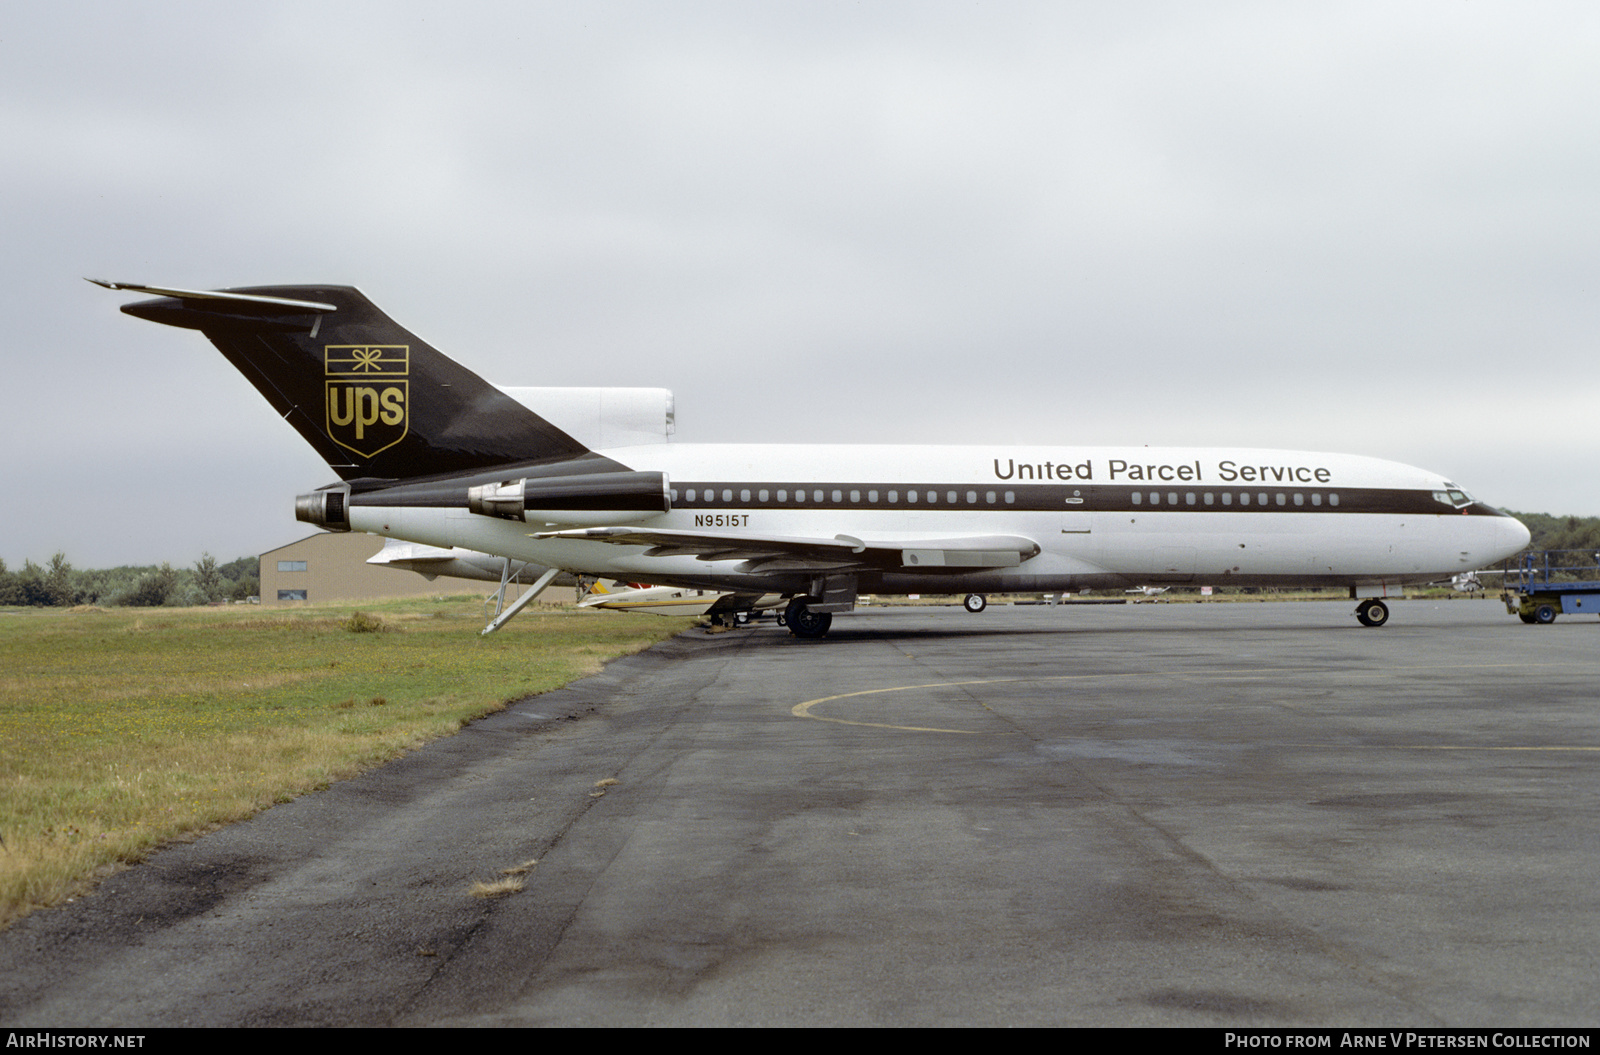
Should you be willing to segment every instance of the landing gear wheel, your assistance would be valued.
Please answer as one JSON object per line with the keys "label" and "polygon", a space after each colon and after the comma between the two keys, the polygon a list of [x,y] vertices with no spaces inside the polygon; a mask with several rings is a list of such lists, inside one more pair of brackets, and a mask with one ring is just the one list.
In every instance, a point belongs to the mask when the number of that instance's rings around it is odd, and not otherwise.
{"label": "landing gear wheel", "polygon": [[1533,614],[1533,621],[1538,624],[1547,625],[1555,621],[1557,612],[1553,605],[1542,603],[1534,607]]}
{"label": "landing gear wheel", "polygon": [[986,598],[981,595],[975,594],[967,594],[963,600],[963,605],[967,612],[976,614],[984,611],[987,605]]}
{"label": "landing gear wheel", "polygon": [[739,610],[734,613],[734,625],[738,627],[746,627],[751,624],[753,617],[752,612],[748,610]]}
{"label": "landing gear wheel", "polygon": [[793,598],[784,611],[784,619],[792,635],[805,639],[819,639],[826,634],[831,625],[832,613],[821,613],[810,611],[804,598]]}
{"label": "landing gear wheel", "polygon": [[1361,601],[1358,605],[1355,613],[1358,620],[1364,627],[1378,627],[1384,625],[1389,617],[1389,611],[1387,607],[1381,600],[1372,599]]}

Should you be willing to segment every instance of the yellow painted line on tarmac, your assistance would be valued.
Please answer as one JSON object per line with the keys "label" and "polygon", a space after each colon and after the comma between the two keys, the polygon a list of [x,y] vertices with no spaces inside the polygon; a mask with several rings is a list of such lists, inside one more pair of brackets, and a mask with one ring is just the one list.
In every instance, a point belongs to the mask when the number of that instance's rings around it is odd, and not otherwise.
{"label": "yellow painted line on tarmac", "polygon": [[978,735],[976,731],[899,725],[893,724],[856,721],[811,714],[810,707],[838,700],[870,695],[919,689],[951,687],[967,685],[1047,679],[1008,678],[1004,679],[986,679],[899,686],[858,691],[819,698],[795,705],[791,710],[791,714],[796,717],[838,724],[910,731],[952,733],[963,735]]}
{"label": "yellow painted line on tarmac", "polygon": [[[907,731],[942,733],[962,735],[982,735],[978,731],[849,720],[812,713],[812,708],[822,704],[859,697],[916,690],[1009,683],[1156,677],[1231,679],[1256,678],[1294,673],[1339,673],[1345,675],[1378,675],[1435,670],[1525,669],[1526,663],[1497,663],[1475,664],[1439,663],[1390,668],[1347,671],[1330,668],[1267,668],[1204,672],[1186,671],[1154,671],[977,679],[884,687],[821,697],[798,704],[790,709],[793,717],[836,724]],[[1416,750],[1600,750],[1600,747],[1485,747],[1433,745],[1399,746],[1393,749]],[[1573,666],[1582,664],[1570,663],[1544,664],[1544,666]]]}

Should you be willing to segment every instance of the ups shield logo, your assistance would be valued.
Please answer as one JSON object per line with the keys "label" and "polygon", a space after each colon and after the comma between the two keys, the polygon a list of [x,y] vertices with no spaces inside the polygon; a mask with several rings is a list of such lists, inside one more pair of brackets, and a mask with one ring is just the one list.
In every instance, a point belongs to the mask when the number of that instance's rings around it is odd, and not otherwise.
{"label": "ups shield logo", "polygon": [[370,458],[401,441],[408,432],[408,402],[409,346],[352,345],[348,346],[325,346],[325,383],[326,433],[337,443],[363,457]]}

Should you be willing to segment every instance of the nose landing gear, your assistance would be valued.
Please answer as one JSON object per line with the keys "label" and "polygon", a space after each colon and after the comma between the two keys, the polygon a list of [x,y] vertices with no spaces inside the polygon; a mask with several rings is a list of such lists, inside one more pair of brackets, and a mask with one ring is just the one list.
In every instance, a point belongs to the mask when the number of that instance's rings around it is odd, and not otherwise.
{"label": "nose landing gear", "polygon": [[1378,627],[1384,625],[1389,617],[1389,608],[1379,599],[1367,599],[1359,602],[1355,614],[1359,622],[1365,627]]}

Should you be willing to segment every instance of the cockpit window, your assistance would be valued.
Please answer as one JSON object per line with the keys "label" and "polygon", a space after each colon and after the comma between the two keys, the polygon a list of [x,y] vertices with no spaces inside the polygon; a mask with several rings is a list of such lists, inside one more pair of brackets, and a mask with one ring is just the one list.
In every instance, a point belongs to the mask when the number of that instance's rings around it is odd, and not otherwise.
{"label": "cockpit window", "polygon": [[1457,509],[1462,509],[1475,503],[1476,499],[1466,492],[1447,482],[1445,486],[1447,490],[1433,492],[1432,497],[1439,502]]}

